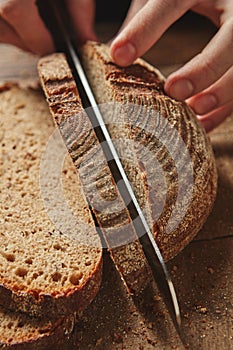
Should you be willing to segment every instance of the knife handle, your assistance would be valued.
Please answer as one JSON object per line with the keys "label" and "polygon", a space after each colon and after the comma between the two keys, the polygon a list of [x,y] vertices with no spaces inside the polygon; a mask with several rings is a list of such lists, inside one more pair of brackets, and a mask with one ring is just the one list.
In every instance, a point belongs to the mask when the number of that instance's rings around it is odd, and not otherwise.
{"label": "knife handle", "polygon": [[66,42],[68,37],[74,44],[75,39],[74,35],[75,31],[73,29],[69,14],[68,13],[66,5],[64,0],[36,0],[36,4],[41,18],[52,36],[56,50],[60,52],[66,52],[67,50]]}

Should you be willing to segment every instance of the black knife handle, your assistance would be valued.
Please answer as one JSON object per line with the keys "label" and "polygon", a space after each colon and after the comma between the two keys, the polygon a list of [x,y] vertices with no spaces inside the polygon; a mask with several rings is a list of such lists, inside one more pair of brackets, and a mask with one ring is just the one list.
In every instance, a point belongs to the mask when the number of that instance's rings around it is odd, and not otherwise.
{"label": "black knife handle", "polygon": [[77,48],[75,44],[75,32],[73,29],[69,14],[65,5],[66,5],[64,0],[36,0],[37,8],[38,6],[39,13],[47,28],[51,34],[57,51],[65,54],[71,70],[75,79],[83,104],[86,108],[92,106],[86,94],[77,72],[71,52],[71,47],[75,52],[76,56],[79,60],[79,54]]}
{"label": "black knife handle", "polygon": [[52,36],[56,50],[57,51],[67,53],[66,39],[67,35],[73,44],[75,41],[75,32],[72,25],[67,9],[66,5],[64,0],[36,0],[36,4],[41,18]]}

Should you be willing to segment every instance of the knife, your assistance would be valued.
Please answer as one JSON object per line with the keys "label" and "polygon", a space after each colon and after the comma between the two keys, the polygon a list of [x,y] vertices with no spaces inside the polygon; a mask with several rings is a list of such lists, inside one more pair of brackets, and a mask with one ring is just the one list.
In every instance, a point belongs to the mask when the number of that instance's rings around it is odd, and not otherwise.
{"label": "knife", "polygon": [[151,269],[154,278],[179,336],[181,336],[181,316],[178,301],[174,287],[165,263],[152,233],[142,211],[125,172],[110,136],[87,79],[74,43],[75,39],[74,32],[68,18],[68,14],[63,0],[37,0],[36,2],[40,15],[53,38],[56,50],[65,53],[76,82],[84,109],[85,108],[97,137],[101,145],[109,167],[116,184],[121,183],[118,187],[119,192],[127,208],[134,225],[136,233],[141,244],[143,251]]}

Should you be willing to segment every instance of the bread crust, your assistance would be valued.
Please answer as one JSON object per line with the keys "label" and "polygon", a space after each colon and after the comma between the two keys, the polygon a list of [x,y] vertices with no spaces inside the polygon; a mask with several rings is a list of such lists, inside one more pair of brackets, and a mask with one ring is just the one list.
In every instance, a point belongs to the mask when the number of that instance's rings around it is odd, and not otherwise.
{"label": "bread crust", "polygon": [[[0,349],[11,350],[42,350],[47,349],[56,350],[61,349],[68,350],[72,350],[74,345],[74,335],[75,315],[73,314],[64,318],[60,319],[53,323],[48,321],[34,320],[24,314],[16,313],[20,323],[21,322],[35,325],[35,331],[33,335],[31,334],[25,335],[21,337],[17,336],[17,340],[14,336],[11,339],[5,340],[0,336]],[[3,308],[0,312],[6,313],[10,318],[11,312],[7,311],[3,311]],[[31,325],[30,330],[32,333],[33,326]],[[15,314],[12,318],[15,318]],[[22,324],[21,327],[25,327]]]}
{"label": "bread crust", "polygon": [[26,313],[33,317],[41,317],[55,320],[66,315],[72,314],[75,312],[81,315],[83,310],[87,307],[96,295],[100,287],[102,275],[102,260],[93,272],[91,277],[87,280],[85,284],[79,287],[69,291],[58,297],[55,295],[38,294],[34,291],[25,293],[18,291],[13,291],[5,286],[0,284],[0,293],[2,302],[4,302],[4,307],[10,310],[15,310]]}

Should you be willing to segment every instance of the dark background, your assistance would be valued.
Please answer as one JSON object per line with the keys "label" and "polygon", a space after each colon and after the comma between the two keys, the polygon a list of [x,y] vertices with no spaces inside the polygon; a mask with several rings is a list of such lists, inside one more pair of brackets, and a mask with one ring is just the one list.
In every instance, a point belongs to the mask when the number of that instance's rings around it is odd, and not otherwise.
{"label": "dark background", "polygon": [[[96,22],[122,22],[126,14],[131,2],[130,0],[96,0]],[[189,11],[182,17],[176,22],[183,23],[189,27],[194,27],[201,26],[206,23],[210,26],[210,20],[191,11]]]}

